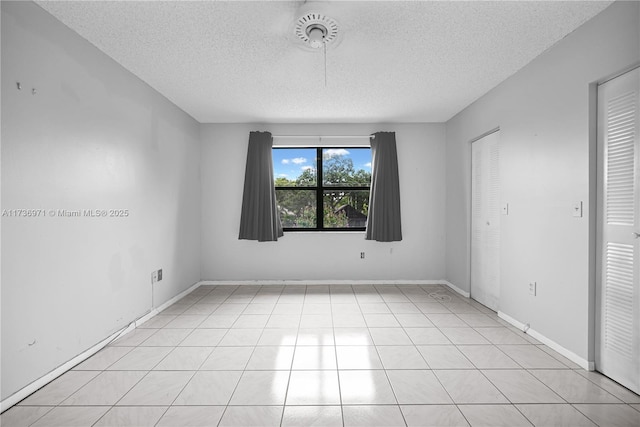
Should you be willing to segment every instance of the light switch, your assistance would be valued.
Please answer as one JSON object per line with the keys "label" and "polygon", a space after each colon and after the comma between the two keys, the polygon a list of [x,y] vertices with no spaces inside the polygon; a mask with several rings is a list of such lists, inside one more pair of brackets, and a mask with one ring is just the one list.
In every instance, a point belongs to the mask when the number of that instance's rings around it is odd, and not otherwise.
{"label": "light switch", "polygon": [[503,215],[508,215],[509,213],[509,207],[508,203],[503,203],[501,209],[502,216]]}
{"label": "light switch", "polygon": [[580,202],[574,202],[572,208],[572,213],[573,217],[581,217],[583,216],[582,209],[582,201],[578,201]]}

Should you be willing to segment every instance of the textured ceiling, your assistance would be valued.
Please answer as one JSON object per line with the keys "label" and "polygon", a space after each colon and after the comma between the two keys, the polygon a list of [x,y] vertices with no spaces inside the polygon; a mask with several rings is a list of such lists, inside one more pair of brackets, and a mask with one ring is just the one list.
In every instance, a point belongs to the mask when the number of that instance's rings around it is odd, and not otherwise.
{"label": "textured ceiling", "polygon": [[[280,122],[303,123],[334,122],[443,122],[480,97],[611,3],[592,1],[538,1],[404,2],[396,1],[346,2],[244,1],[43,1],[38,4],[202,123],[229,122]],[[327,82],[325,87],[323,52],[301,48],[292,37],[294,24],[301,7],[314,9],[335,19],[340,26],[337,44],[328,46],[326,54]]]}

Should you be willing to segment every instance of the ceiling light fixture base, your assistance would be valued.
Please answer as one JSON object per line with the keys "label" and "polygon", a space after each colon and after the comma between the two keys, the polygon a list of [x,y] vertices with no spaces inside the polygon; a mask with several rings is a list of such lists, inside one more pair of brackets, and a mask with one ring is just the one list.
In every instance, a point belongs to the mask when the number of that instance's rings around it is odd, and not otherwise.
{"label": "ceiling light fixture base", "polygon": [[336,20],[321,13],[312,11],[301,16],[296,20],[295,25],[294,32],[298,39],[306,46],[315,50],[331,44],[335,42],[338,36],[338,24]]}

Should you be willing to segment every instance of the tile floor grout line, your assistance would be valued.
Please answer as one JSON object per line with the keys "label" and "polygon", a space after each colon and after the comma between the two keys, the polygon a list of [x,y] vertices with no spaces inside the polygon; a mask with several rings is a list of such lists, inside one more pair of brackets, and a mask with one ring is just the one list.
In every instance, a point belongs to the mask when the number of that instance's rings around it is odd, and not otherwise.
{"label": "tile floor grout line", "polygon": [[599,427],[602,427],[598,423],[586,414],[584,412],[580,411],[580,409],[575,406],[577,404],[573,403],[569,403],[571,404],[569,405],[585,417],[595,425]]}
{"label": "tile floor grout line", "polygon": [[461,405],[454,403],[455,406],[458,411],[462,416],[467,423],[468,426],[472,426],[473,427],[471,423],[468,418],[460,408],[459,406]]}
{"label": "tile floor grout line", "polygon": [[[393,395],[396,402],[395,406],[397,407],[400,414],[406,427],[408,424],[404,414],[402,410],[398,399],[397,394],[390,379],[383,361],[377,346],[374,346],[376,352],[381,362],[382,367],[385,377]],[[387,301],[382,298],[384,302],[383,302],[387,308],[396,320],[401,327],[404,333],[404,329],[398,321],[393,312],[388,305]],[[366,317],[365,320],[366,323]]]}
{"label": "tile floor grout line", "polygon": [[[152,370],[148,370],[142,377],[125,392],[120,396],[112,406],[111,404],[111,408],[104,413],[96,422],[96,423],[101,419],[112,409],[117,407],[119,402],[139,384],[143,379],[147,377]],[[108,371],[104,370],[103,372],[128,372],[126,371]]]}
{"label": "tile floor grout line", "polygon": [[517,405],[518,404],[512,403],[512,405],[514,408],[516,410],[530,423],[532,427],[535,427],[534,421],[530,419],[525,415],[527,414],[523,413]]}
{"label": "tile floor grout line", "polygon": [[[284,421],[285,412],[286,408],[289,389],[291,382],[291,378],[293,370],[293,366],[295,359],[297,347],[298,337],[302,320],[302,313],[296,329],[296,338],[294,346],[294,350],[292,355],[288,377],[287,382],[287,386],[285,392],[284,399],[282,403],[282,411],[280,417],[280,421],[279,425],[281,426]],[[305,288],[305,296],[306,294],[306,286]],[[304,309],[304,302],[303,304],[303,311]]]}
{"label": "tile floor grout line", "polygon": [[[338,393],[341,421],[343,427],[345,425],[343,404],[341,384],[340,377],[340,368],[339,364],[337,350],[337,346],[335,328],[335,324],[333,321],[333,317],[334,313],[333,308],[333,304],[331,304],[332,328],[333,339],[334,345],[334,353],[336,361],[336,374],[338,386]],[[356,299],[356,305],[358,303],[354,293],[354,299]],[[352,286],[350,286],[351,291],[353,292]]]}
{"label": "tile floor grout line", "polygon": [[174,405],[173,405],[182,392],[186,389],[187,385],[192,381],[198,371],[193,371],[192,375],[190,376],[189,380],[187,380],[180,390],[175,396],[171,402],[171,403],[167,405],[167,409],[154,425],[157,425],[164,416]]}
{"label": "tile floor grout line", "polygon": [[[229,394],[229,398],[227,400],[227,404],[225,405],[219,420],[218,421],[217,426],[219,426],[223,419],[226,414],[229,407],[232,399],[244,374],[245,370],[246,369],[243,369],[234,387],[233,391]],[[227,328],[227,332],[224,333],[218,344],[221,344],[220,343],[231,329],[231,327]],[[253,351],[252,352],[252,353],[249,357],[246,364],[245,363],[245,368],[251,358]],[[228,298],[228,297],[220,304],[222,305]],[[254,347],[254,352],[255,350],[255,345]],[[161,418],[158,422],[160,422]],[[219,345],[218,346],[215,347],[219,347]]]}

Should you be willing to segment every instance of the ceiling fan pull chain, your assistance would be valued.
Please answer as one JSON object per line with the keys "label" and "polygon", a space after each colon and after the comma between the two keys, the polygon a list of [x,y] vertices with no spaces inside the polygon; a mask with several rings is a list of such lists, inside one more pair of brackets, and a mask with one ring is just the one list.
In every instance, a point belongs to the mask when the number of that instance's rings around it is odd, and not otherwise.
{"label": "ceiling fan pull chain", "polygon": [[327,85],[327,63],[326,46],[326,42],[323,43],[324,57],[324,78],[325,88]]}

